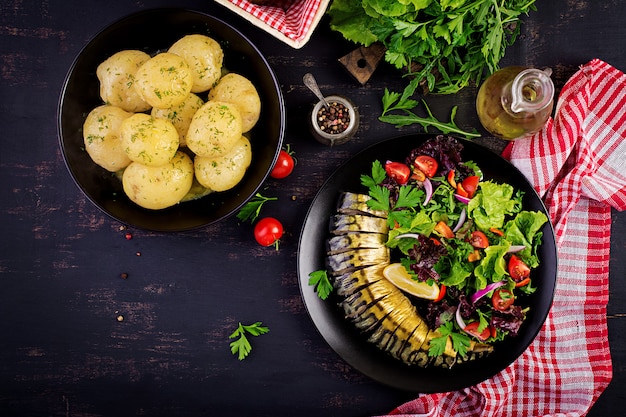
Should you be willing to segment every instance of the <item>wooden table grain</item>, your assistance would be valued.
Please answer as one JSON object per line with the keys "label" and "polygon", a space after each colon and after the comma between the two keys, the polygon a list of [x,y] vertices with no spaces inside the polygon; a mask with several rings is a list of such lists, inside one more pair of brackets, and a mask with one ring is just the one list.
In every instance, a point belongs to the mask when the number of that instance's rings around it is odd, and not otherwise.
{"label": "wooden table grain", "polygon": [[[385,413],[414,395],[380,385],[350,367],[327,346],[313,325],[300,298],[296,269],[299,233],[308,208],[319,188],[332,172],[362,148],[395,134],[420,131],[417,127],[399,129],[378,122],[384,88],[400,91],[404,85],[399,73],[383,63],[363,87],[340,66],[338,59],[356,47],[329,30],[325,17],[307,45],[296,51],[211,1],[178,1],[177,6],[207,12],[237,27],[257,44],[277,74],[287,105],[286,141],[296,153],[298,163],[293,175],[283,180],[267,179],[262,192],[279,198],[263,210],[282,220],[286,231],[278,251],[257,246],[252,237],[252,228],[233,217],[210,227],[183,233],[156,233],[128,228],[104,215],[81,194],[66,170],[57,141],[56,110],[64,77],[77,53],[100,28],[131,12],[172,4],[166,1],[136,1],[50,0],[43,2],[4,1],[0,7],[0,125],[2,129],[0,160],[0,416],[242,416],[364,416]],[[528,16],[518,43],[508,51],[503,63],[553,67],[557,90],[582,65],[596,57],[626,71],[626,9],[620,1],[556,0],[538,3],[538,10]],[[626,214],[613,212],[608,320],[614,379],[588,415],[595,417],[623,415],[626,385],[626,277],[623,259]],[[305,72],[313,72],[323,91],[350,96],[361,112],[360,132],[349,143],[330,149],[313,140],[305,126],[314,97],[301,83]],[[480,128],[474,109],[475,88],[468,88],[453,96],[427,98],[436,116],[446,120],[453,105],[460,106],[456,121],[464,128]],[[271,332],[255,340],[250,358],[240,362],[230,353],[228,336],[240,322],[262,321]],[[503,142],[486,136],[477,141],[498,152]]]}

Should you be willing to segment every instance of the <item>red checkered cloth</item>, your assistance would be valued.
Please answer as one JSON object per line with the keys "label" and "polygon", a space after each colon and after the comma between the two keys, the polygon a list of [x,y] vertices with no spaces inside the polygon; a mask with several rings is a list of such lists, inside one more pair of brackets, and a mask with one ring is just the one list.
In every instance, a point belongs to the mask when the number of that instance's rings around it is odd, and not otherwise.
{"label": "red checkered cloth", "polygon": [[559,97],[554,119],[550,119],[543,130],[531,137],[511,142],[503,154],[528,177],[546,203],[556,232],[559,261],[556,289],[553,306],[542,329],[527,351],[513,364],[490,380],[460,391],[421,396],[394,409],[389,415],[441,417],[507,416],[578,417],[586,414],[612,379],[612,370],[606,320],[608,295],[611,207],[621,211],[626,208],[626,76],[608,64],[596,59],[583,66],[565,85]]}
{"label": "red checkered cloth", "polygon": [[274,0],[265,4],[255,4],[245,0],[217,0],[217,2],[227,7],[279,39],[296,48],[302,47],[310,38],[312,32],[327,8],[329,0]]}

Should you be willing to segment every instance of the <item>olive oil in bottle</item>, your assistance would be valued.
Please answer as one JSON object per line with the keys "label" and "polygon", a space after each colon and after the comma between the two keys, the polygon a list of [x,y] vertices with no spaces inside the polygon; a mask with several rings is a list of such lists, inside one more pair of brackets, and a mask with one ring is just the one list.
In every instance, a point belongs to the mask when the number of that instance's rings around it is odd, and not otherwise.
{"label": "olive oil in bottle", "polygon": [[518,139],[539,131],[545,124],[552,112],[553,104],[554,86],[550,77],[551,69],[541,70],[517,66],[511,66],[499,70],[486,79],[479,89],[476,102],[477,112],[481,123],[485,129],[495,136],[508,140]]}

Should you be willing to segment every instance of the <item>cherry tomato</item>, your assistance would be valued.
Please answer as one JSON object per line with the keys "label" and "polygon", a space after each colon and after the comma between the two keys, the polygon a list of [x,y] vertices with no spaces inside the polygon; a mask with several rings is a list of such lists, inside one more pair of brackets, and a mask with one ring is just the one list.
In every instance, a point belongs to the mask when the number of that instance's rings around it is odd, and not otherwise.
{"label": "cherry tomato", "polygon": [[400,185],[406,184],[411,174],[410,168],[405,164],[399,162],[387,161],[385,165],[385,169],[388,176],[394,180]]}
{"label": "cherry tomato", "polygon": [[491,335],[491,330],[488,326],[480,332],[478,330],[480,323],[476,321],[468,323],[464,329],[464,331],[467,333],[477,338],[482,341],[487,340]]}
{"label": "cherry tomato", "polygon": [[432,178],[436,173],[438,168],[438,164],[436,160],[429,156],[424,155],[420,155],[415,158],[414,162],[414,166],[425,174],[426,177]]}
{"label": "cherry tomato", "polygon": [[494,291],[492,298],[492,304],[495,309],[500,311],[504,311],[508,310],[511,305],[513,305],[515,298],[511,290],[504,288],[499,288]]}
{"label": "cherry tomato", "polygon": [[482,231],[478,230],[471,232],[469,242],[474,248],[478,248],[483,249],[488,247],[489,246],[489,242],[487,237]]}
{"label": "cherry tomato", "polygon": [[477,176],[467,176],[461,183],[461,185],[464,191],[467,192],[469,198],[473,197],[473,196],[476,191],[480,178]]}
{"label": "cherry tomato", "polygon": [[255,226],[254,231],[254,236],[257,242],[258,243],[263,246],[269,246],[277,244],[279,240],[283,234],[283,227],[281,223],[277,219],[270,217],[265,217],[258,222]]}
{"label": "cherry tomato", "polygon": [[529,277],[530,273],[530,268],[520,259],[515,255],[511,255],[508,264],[508,271],[513,280],[518,282],[525,279],[525,278]]}
{"label": "cherry tomato", "polygon": [[447,238],[453,238],[455,235],[452,231],[450,227],[443,221],[440,221],[435,225],[434,230],[441,236]]}
{"label": "cherry tomato", "polygon": [[281,150],[279,153],[278,158],[270,174],[271,177],[277,179],[281,179],[286,177],[291,174],[294,168],[295,162],[292,156],[285,150]]}

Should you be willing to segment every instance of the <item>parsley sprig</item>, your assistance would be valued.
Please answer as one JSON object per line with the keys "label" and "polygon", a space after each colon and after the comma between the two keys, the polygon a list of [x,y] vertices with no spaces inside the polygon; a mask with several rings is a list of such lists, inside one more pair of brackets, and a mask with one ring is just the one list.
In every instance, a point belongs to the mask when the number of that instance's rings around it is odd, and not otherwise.
{"label": "parsley sprig", "polygon": [[371,175],[360,175],[361,183],[368,188],[368,193],[371,198],[367,203],[369,207],[375,210],[382,210],[388,213],[387,221],[390,227],[394,227],[396,223],[402,226],[407,226],[415,212],[414,207],[419,205],[423,198],[424,192],[420,189],[410,186],[400,186],[395,204],[390,201],[390,189],[380,185],[386,177],[386,173],[380,161],[375,160],[372,165],[372,170]]}
{"label": "parsley sprig", "polygon": [[236,217],[243,222],[248,221],[253,222],[257,219],[260,214],[261,209],[264,204],[269,201],[274,201],[278,199],[277,197],[266,197],[259,193],[256,193],[251,200],[248,201],[240,210],[237,214]]}
{"label": "parsley sprig", "polygon": [[449,339],[451,340],[453,349],[461,356],[465,356],[470,345],[470,339],[467,334],[455,332],[452,322],[448,321],[442,325],[437,330],[441,335],[441,336],[434,338],[430,341],[429,356],[439,356],[444,354]]}
{"label": "parsley sprig", "polygon": [[238,327],[228,338],[233,339],[237,338],[236,340],[230,343],[231,352],[237,356],[240,361],[247,357],[252,349],[252,346],[246,334],[253,336],[258,336],[269,332],[269,327],[262,326],[262,322],[258,321],[250,325],[244,325],[240,322],[238,323]]}
{"label": "parsley sprig", "polygon": [[308,284],[315,287],[315,290],[319,298],[323,300],[326,300],[332,291],[333,287],[330,281],[326,270],[317,270],[319,271],[314,271],[309,274],[309,279]]}

